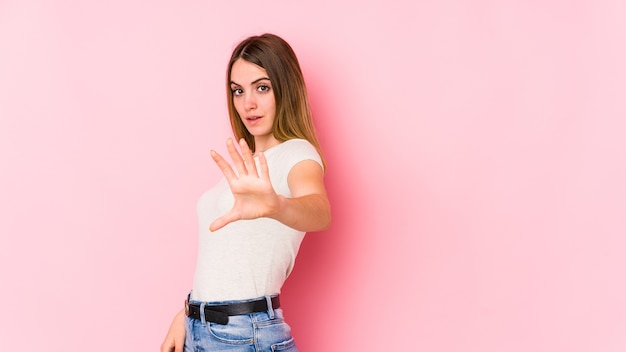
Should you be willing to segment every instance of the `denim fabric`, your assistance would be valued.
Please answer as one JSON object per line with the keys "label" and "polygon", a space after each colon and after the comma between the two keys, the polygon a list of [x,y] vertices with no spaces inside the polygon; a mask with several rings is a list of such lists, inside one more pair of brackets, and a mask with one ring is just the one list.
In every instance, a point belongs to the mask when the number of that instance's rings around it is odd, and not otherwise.
{"label": "denim fabric", "polygon": [[[223,351],[236,352],[269,352],[274,351],[297,352],[297,348],[290,332],[290,328],[284,320],[282,308],[267,311],[229,317],[228,325],[221,325],[200,319],[186,318],[186,329],[185,352]],[[235,303],[232,301],[227,302],[214,302],[211,304],[220,304]],[[191,301],[189,303],[201,304],[203,302]]]}

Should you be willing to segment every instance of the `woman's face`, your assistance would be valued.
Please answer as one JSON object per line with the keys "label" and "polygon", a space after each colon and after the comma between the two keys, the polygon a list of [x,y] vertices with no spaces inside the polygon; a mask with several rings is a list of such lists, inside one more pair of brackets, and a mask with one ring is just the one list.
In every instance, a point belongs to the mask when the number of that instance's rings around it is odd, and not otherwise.
{"label": "woman's face", "polygon": [[230,84],[234,106],[246,128],[254,137],[256,142],[262,142],[262,139],[273,138],[272,131],[276,108],[275,100],[271,82],[265,69],[240,58],[233,65],[231,69],[231,80]]}

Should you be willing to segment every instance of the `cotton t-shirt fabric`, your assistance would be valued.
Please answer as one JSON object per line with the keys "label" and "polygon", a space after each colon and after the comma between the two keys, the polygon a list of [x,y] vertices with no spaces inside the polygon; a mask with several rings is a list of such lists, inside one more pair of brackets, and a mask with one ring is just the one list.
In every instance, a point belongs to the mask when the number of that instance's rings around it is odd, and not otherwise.
{"label": "cotton t-shirt fabric", "polygon": [[[200,197],[197,206],[199,226],[199,248],[191,299],[207,302],[220,302],[232,300],[242,300],[278,294],[285,280],[292,271],[297,253],[305,233],[289,227],[276,220],[268,218],[235,221],[214,232],[210,232],[209,227],[214,220],[228,212],[234,204],[234,199],[227,181],[225,177]],[[322,161],[315,147],[304,139],[293,139],[281,143],[265,151],[272,185],[277,194],[287,197],[292,197],[287,183],[289,171],[298,163],[305,160],[313,160],[322,165]]]}

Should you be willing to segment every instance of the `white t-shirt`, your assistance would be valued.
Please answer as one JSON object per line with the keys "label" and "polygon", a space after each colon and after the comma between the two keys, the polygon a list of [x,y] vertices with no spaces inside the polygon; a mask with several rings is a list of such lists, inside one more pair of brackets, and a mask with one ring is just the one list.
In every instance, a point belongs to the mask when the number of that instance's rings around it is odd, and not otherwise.
{"label": "white t-shirt", "polygon": [[[199,226],[199,248],[192,294],[192,300],[211,302],[250,299],[279,293],[285,280],[292,271],[297,253],[305,233],[289,227],[273,219],[267,218],[235,221],[214,232],[210,232],[209,227],[214,220],[229,211],[235,202],[227,181],[224,177],[215,186],[200,197],[197,207]],[[287,197],[292,197],[287,182],[289,172],[294,165],[303,160],[313,160],[322,165],[321,159],[314,146],[304,139],[292,139],[275,146],[265,151],[271,182],[277,194]]]}

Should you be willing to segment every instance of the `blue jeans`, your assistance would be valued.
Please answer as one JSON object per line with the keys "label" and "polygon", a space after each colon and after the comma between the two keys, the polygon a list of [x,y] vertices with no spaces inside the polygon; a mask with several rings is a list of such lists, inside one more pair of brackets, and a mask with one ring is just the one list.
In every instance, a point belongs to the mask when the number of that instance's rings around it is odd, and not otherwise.
{"label": "blue jeans", "polygon": [[[291,333],[291,329],[284,320],[282,309],[278,308],[262,312],[234,316],[230,316],[228,325],[221,325],[200,319],[186,318],[186,336],[184,352],[224,351],[235,352],[270,352],[275,351],[294,352],[298,351]],[[213,302],[210,304],[223,304],[234,303],[243,301],[230,301],[226,302]],[[191,301],[189,303],[200,304],[203,302]]]}

